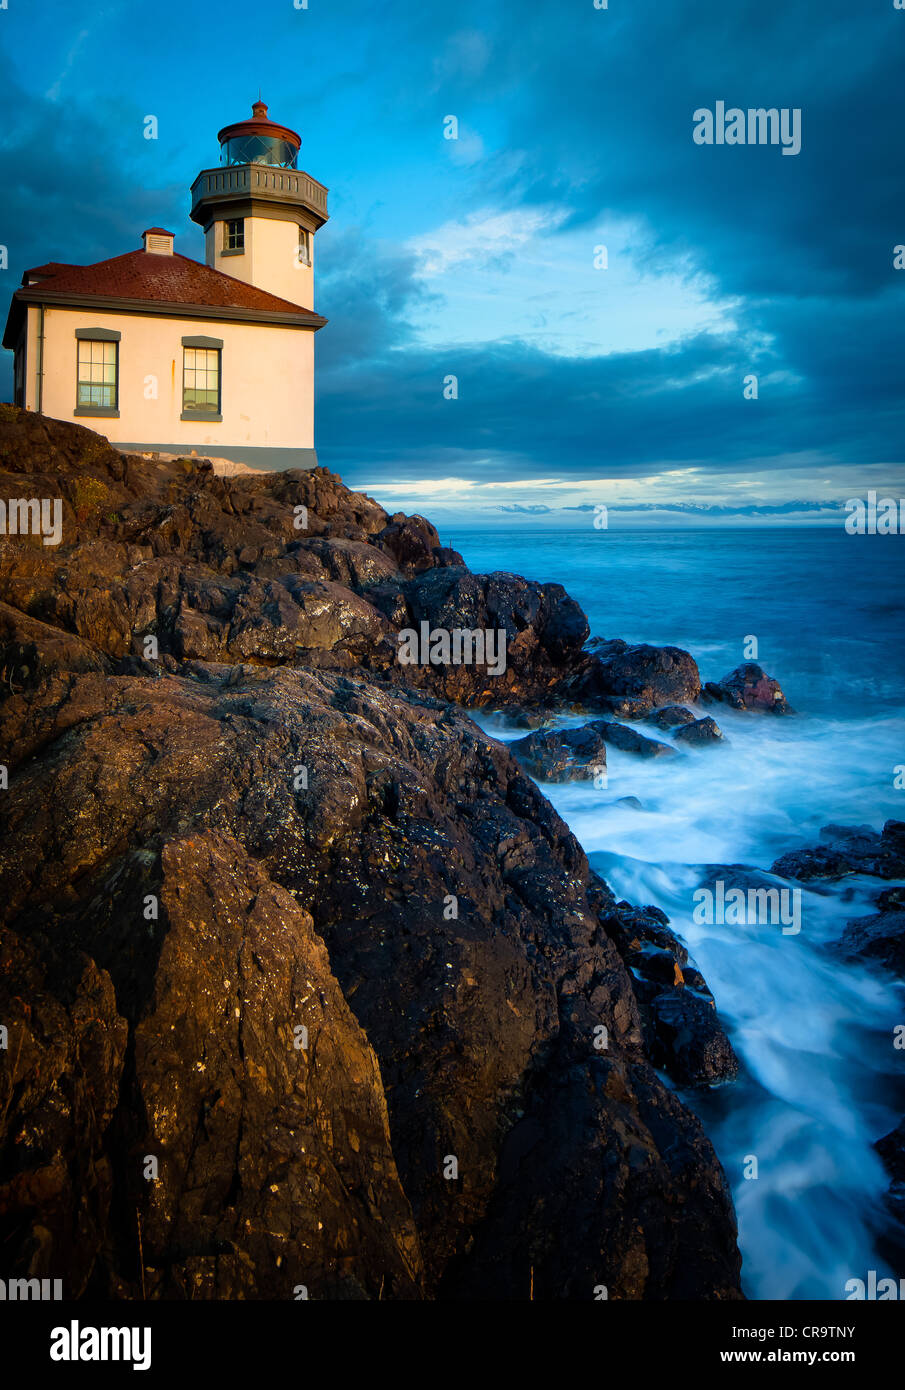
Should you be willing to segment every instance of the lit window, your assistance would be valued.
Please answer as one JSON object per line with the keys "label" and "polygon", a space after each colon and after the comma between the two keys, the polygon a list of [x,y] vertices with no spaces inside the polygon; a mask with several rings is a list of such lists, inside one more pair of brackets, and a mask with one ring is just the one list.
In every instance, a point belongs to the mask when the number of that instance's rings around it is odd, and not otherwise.
{"label": "lit window", "polygon": [[117,409],[118,343],[114,341],[100,341],[88,339],[78,339],[78,362],[77,407],[85,408],[113,410]]}
{"label": "lit window", "polygon": [[220,410],[220,349],[185,347],[184,352],[183,395],[183,411],[218,415]]}
{"label": "lit window", "polygon": [[298,259],[300,264],[311,265],[311,256],[310,233],[304,228],[299,226],[299,238]]}
{"label": "lit window", "polygon": [[244,251],[244,219],[233,219],[225,222],[225,230],[224,249],[230,251]]}

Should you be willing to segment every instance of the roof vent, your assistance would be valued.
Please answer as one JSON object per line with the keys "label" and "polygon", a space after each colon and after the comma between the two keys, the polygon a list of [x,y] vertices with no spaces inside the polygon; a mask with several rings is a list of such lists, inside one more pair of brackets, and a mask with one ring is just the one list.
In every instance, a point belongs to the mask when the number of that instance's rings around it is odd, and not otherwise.
{"label": "roof vent", "polygon": [[162,228],[155,227],[143,231],[143,249],[147,252],[166,255],[173,255],[174,234]]}

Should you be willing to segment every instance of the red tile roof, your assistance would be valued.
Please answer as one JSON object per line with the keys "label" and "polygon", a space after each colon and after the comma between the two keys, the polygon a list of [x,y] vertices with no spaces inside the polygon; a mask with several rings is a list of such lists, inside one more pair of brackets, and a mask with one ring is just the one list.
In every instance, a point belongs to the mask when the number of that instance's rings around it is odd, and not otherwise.
{"label": "red tile roof", "polygon": [[64,263],[49,262],[37,267],[31,268],[26,271],[23,277],[23,284],[27,283],[30,277],[45,277],[57,273],[62,270],[71,268]]}
{"label": "red tile roof", "polygon": [[[40,292],[53,295],[91,295],[137,301],[152,301],[159,304],[192,305],[294,314],[314,312],[179,254],[163,255],[137,250],[103,261],[85,266],[51,263],[26,271],[22,282],[27,292],[29,276],[41,275]],[[40,287],[31,286],[32,296]]]}
{"label": "red tile roof", "polygon": [[144,236],[153,234],[171,237],[176,235],[172,232],[160,227],[152,227],[145,230],[141,235]]}

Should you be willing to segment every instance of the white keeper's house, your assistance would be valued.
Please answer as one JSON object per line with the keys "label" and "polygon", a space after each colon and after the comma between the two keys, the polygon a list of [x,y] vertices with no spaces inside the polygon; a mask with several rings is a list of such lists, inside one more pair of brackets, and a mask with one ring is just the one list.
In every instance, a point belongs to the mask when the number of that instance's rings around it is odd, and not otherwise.
{"label": "white keeper's house", "polygon": [[28,270],[13,297],[2,345],[14,352],[15,404],[52,417],[91,425],[123,450],[206,454],[264,468],[311,467],[317,462],[314,446],[314,333],[327,321],[313,311],[313,236],[327,220],[327,189],[297,167],[300,135],[270,120],[265,103],[257,101],[250,119],[220,130],[220,165],[200,172],[192,186],[191,218],[205,231],[205,263],[174,253],[174,234],[156,226],[142,233],[142,248],[87,266],[53,262]]}

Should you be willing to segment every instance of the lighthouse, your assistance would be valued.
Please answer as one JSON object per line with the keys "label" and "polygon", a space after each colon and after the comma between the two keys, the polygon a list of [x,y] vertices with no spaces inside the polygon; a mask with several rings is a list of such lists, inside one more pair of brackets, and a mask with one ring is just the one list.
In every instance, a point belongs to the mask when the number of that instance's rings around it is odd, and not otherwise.
{"label": "lighthouse", "polygon": [[229,125],[219,131],[220,161],[217,168],[203,170],[193,182],[191,218],[204,229],[206,265],[294,303],[314,307],[313,259],[315,234],[327,220],[327,188],[297,167],[301,138],[294,130],[270,120],[267,104],[259,100],[253,104],[251,118]]}
{"label": "lighthouse", "polygon": [[48,416],[90,424],[123,451],[204,455],[258,469],[310,468],[318,463],[314,443],[314,335],[327,321],[314,311],[314,237],[327,220],[327,188],[297,167],[301,136],[271,119],[262,100],[253,104],[251,117],[219,130],[219,166],[202,170],[192,184],[190,216],[204,231],[205,260],[201,262],[175,252],[175,234],[160,225],[143,230],[140,248],[88,266],[53,261],[27,270],[13,296],[2,345],[14,352],[15,404]]}

